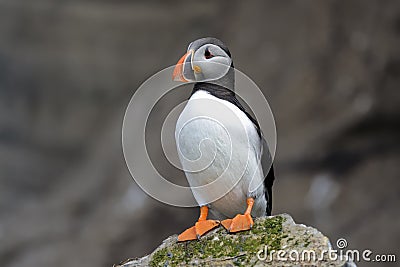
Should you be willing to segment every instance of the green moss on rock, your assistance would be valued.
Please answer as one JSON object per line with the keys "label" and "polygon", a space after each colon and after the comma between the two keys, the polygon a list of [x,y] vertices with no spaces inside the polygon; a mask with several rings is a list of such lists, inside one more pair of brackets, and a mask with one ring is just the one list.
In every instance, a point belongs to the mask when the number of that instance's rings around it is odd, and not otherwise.
{"label": "green moss on rock", "polygon": [[167,247],[158,250],[152,255],[149,263],[151,267],[162,266],[178,266],[186,264],[195,264],[197,260],[208,260],[224,258],[234,258],[233,263],[238,266],[245,266],[252,264],[252,260],[257,252],[266,245],[271,249],[278,250],[281,248],[281,240],[284,235],[282,229],[282,223],[286,220],[281,215],[260,220],[255,220],[255,224],[251,230],[234,234],[226,234],[226,230],[221,227],[213,231],[213,234],[208,234],[204,236],[199,240],[177,243],[175,243]]}

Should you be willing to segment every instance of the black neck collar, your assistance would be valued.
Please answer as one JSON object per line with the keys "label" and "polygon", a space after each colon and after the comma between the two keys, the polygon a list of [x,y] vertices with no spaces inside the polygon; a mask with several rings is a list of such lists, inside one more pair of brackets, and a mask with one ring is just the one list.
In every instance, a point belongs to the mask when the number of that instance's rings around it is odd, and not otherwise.
{"label": "black neck collar", "polygon": [[191,95],[192,95],[196,92],[201,90],[209,93],[214,96],[225,100],[225,98],[235,97],[235,92],[221,85],[216,84],[212,83],[203,82],[199,82],[194,84],[193,90]]}

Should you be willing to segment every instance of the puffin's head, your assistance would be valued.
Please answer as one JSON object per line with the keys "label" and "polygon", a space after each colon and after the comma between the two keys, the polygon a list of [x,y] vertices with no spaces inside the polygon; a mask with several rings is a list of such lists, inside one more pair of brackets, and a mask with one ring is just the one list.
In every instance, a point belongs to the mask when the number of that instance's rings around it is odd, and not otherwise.
{"label": "puffin's head", "polygon": [[231,55],[226,45],[221,41],[215,38],[209,37],[196,40],[189,44],[187,52],[178,62],[173,72],[173,80],[187,82],[201,82],[218,80],[226,75],[232,66],[232,62]]}

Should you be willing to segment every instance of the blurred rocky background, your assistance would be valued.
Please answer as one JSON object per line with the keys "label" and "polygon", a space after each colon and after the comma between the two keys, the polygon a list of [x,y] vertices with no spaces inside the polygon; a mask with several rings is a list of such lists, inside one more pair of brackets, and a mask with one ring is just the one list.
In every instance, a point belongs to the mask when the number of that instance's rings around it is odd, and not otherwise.
{"label": "blurred rocky background", "polygon": [[124,161],[121,143],[121,127],[125,109],[136,88],[152,74],[175,63],[185,51],[188,43],[198,37],[215,36],[227,43],[234,57],[235,66],[251,77],[263,90],[273,110],[277,122],[278,146],[275,162],[277,179],[274,188],[274,213],[289,212],[296,221],[317,227],[334,242],[338,237],[346,238],[350,248],[370,249],[375,253],[395,253],[399,258],[400,222],[399,206],[400,202],[400,1],[210,1],[172,1],[38,0],[34,1],[0,0],[0,266],[9,267],[32,266],[110,266],[127,258],[148,254],[165,238],[191,225],[198,215],[197,209],[174,208],[160,203],[144,194],[131,178]]}

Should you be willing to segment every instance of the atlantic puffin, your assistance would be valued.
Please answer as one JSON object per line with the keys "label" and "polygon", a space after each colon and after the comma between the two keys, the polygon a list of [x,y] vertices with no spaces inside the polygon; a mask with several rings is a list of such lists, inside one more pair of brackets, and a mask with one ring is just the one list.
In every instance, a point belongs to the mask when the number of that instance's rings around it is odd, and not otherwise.
{"label": "atlantic puffin", "polygon": [[[187,229],[178,236],[178,241],[184,241],[197,239],[221,224],[231,233],[248,230],[254,225],[253,217],[258,217],[271,215],[272,203],[272,186],[275,179],[271,156],[257,121],[243,106],[239,101],[234,91],[235,77],[233,62],[230,51],[224,43],[216,38],[206,37],[194,41],[189,44],[186,54],[182,56],[176,65],[172,77],[175,81],[194,83],[191,95],[176,124],[175,137],[179,157],[185,172],[186,177],[200,208],[200,216],[194,226]],[[229,192],[219,197],[214,197],[215,193],[225,190]],[[229,134],[225,134],[226,126],[231,129]],[[208,219],[209,211],[215,220]],[[263,169],[263,162],[270,166]],[[210,140],[211,144],[206,144],[205,140]],[[207,189],[201,188],[206,185],[210,185]],[[251,184],[258,186],[252,189]],[[201,158],[209,163],[202,162]]]}

